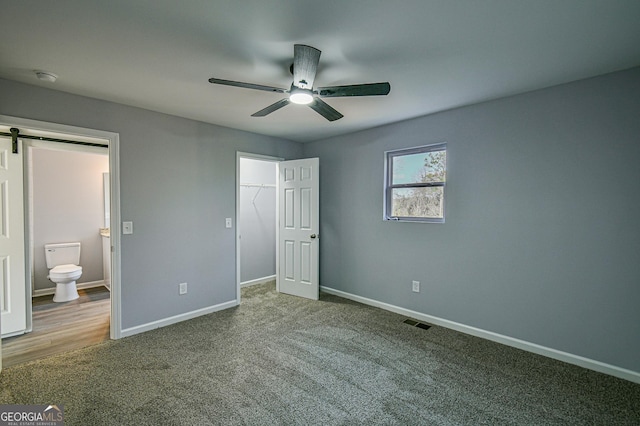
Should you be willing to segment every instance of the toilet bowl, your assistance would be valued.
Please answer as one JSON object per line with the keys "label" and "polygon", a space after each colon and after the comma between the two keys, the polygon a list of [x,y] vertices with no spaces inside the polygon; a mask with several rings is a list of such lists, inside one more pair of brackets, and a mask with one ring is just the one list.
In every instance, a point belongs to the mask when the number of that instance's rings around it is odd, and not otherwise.
{"label": "toilet bowl", "polygon": [[48,277],[50,280],[56,284],[55,294],[53,300],[55,302],[64,302],[74,300],[79,297],[77,290],[76,281],[82,276],[82,267],[77,265],[69,264],[59,265],[50,270]]}
{"label": "toilet bowl", "polygon": [[80,257],[80,242],[72,243],[45,244],[45,255],[47,267],[50,268],[47,278],[51,281],[56,284],[55,294],[53,300],[55,302],[64,302],[74,300],[79,297],[77,290],[76,281],[82,276],[82,267],[78,265]]}

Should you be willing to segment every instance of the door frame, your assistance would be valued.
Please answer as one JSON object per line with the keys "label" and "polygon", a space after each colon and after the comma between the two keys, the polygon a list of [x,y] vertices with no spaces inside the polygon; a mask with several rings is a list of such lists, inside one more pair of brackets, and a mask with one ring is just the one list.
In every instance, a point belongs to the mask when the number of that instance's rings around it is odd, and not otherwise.
{"label": "door frame", "polygon": [[[119,133],[53,123],[10,116],[0,115],[0,126],[16,127],[25,133],[30,133],[43,136],[52,137],[63,135],[67,138],[71,137],[100,139],[108,143],[110,183],[110,197],[111,201],[110,210],[110,237],[112,254],[111,269],[111,294],[110,339],[119,339],[122,333],[121,310],[121,247],[120,240],[121,230],[120,197]],[[31,303],[31,285],[26,285],[32,281],[32,272],[30,266],[33,260],[29,248],[25,253],[25,289],[27,300],[27,328],[31,329],[32,314]],[[28,212],[25,210],[25,228],[24,233],[25,247],[28,247],[30,230],[28,222]],[[23,188],[24,193],[27,188]]]}
{"label": "door frame", "polygon": [[[243,158],[258,160],[276,163],[284,161],[284,158],[266,155],[245,152],[237,151],[236,154],[236,207],[235,211],[236,237],[236,300],[239,305],[241,301],[241,245],[240,206],[240,159]],[[278,204],[276,201],[276,222],[278,219]],[[278,238],[278,227],[276,223],[276,245]],[[276,260],[276,275],[277,277],[278,266]]]}

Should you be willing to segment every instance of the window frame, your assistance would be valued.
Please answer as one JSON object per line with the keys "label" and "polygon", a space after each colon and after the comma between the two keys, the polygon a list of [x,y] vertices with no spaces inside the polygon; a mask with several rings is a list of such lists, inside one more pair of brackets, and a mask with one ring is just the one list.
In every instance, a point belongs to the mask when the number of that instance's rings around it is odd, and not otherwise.
{"label": "window frame", "polygon": [[[446,212],[445,211],[445,195],[447,168],[447,142],[441,142],[441,143],[402,149],[385,151],[385,169],[384,192],[384,204],[383,221],[404,222],[435,223],[445,223]],[[392,184],[393,172],[392,168],[393,162],[393,158],[398,157],[422,153],[436,152],[437,151],[445,151],[445,180],[437,182],[420,182],[404,184]],[[429,187],[442,187],[443,194],[442,207],[442,218],[434,218],[403,216],[390,216],[393,198],[392,193],[394,189],[413,188],[427,188]]]}

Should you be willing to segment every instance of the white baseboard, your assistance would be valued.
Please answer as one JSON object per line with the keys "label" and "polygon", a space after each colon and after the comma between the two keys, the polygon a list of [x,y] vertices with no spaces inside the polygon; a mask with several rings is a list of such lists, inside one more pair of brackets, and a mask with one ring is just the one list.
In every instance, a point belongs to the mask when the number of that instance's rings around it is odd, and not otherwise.
{"label": "white baseboard", "polygon": [[276,279],[276,275],[270,275],[272,276],[268,276],[248,281],[243,282],[239,283],[241,288],[255,285],[263,284],[268,282],[273,281]]}
{"label": "white baseboard", "polygon": [[536,344],[452,321],[414,311],[393,305],[334,289],[329,287],[321,286],[320,289],[324,292],[368,305],[376,307],[431,324],[440,326],[523,350],[558,360],[640,384],[640,372],[633,371],[587,358]]}
{"label": "white baseboard", "polygon": [[233,300],[227,302],[189,312],[162,319],[145,324],[121,330],[121,337],[126,337],[163,327],[211,313],[237,306],[239,301]]}
{"label": "white baseboard", "polygon": [[[85,289],[99,287],[105,285],[103,280],[99,280],[101,281],[96,281],[80,283],[76,284],[77,289]],[[54,294],[56,287],[34,290],[31,297],[35,297]]]}

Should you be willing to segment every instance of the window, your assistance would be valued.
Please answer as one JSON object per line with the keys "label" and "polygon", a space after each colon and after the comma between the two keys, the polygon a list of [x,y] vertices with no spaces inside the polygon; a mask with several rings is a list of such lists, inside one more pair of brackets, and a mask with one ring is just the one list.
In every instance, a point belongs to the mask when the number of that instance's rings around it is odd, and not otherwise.
{"label": "window", "polygon": [[414,221],[444,223],[444,193],[446,178],[446,143],[434,145],[386,152],[385,210],[384,220]]}

